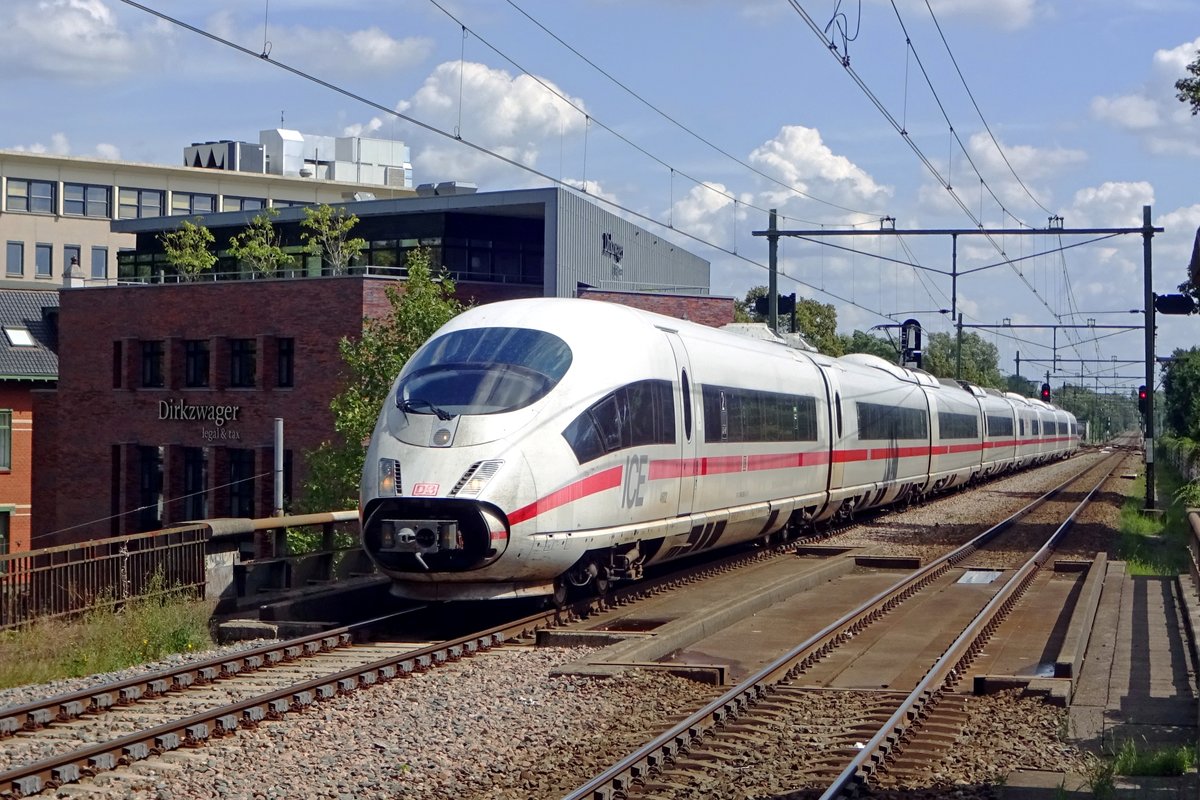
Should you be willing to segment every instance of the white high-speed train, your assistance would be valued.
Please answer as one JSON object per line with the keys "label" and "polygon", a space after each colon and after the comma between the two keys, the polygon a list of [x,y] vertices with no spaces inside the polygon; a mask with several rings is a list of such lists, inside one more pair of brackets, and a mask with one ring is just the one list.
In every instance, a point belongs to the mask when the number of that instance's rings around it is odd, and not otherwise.
{"label": "white high-speed train", "polygon": [[368,451],[361,484],[361,537],[366,550],[393,582],[393,594],[423,600],[492,599],[565,594],[566,589],[640,577],[644,566],[784,532],[840,515],[944,491],[987,475],[1071,455],[1080,442],[1074,415],[1041,401],[945,381],[862,354],[834,358],[609,303],[578,299],[529,299],[488,304],[468,310],[440,329],[404,366],[380,415]]}

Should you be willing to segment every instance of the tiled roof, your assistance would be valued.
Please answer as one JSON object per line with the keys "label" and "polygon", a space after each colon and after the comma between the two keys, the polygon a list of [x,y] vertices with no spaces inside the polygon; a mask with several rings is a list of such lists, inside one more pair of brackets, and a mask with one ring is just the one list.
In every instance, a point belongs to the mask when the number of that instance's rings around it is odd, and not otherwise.
{"label": "tiled roof", "polygon": [[20,328],[27,329],[33,340],[33,345],[14,345],[6,333],[0,330],[0,379],[56,380],[58,373],[57,340],[57,327],[52,315],[56,317],[59,304],[58,290],[0,290],[0,329]]}

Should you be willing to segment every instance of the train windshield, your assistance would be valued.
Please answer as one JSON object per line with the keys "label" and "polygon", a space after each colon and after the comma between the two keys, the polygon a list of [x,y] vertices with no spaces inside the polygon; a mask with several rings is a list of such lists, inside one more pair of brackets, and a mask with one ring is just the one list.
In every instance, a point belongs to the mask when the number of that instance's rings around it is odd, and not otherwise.
{"label": "train windshield", "polygon": [[572,362],[572,351],[563,340],[553,334],[524,328],[496,327],[455,331],[433,340],[420,350],[408,364],[406,375],[397,388],[396,403],[407,412],[456,415],[480,415],[512,411],[529,405],[547,394],[560,380]]}

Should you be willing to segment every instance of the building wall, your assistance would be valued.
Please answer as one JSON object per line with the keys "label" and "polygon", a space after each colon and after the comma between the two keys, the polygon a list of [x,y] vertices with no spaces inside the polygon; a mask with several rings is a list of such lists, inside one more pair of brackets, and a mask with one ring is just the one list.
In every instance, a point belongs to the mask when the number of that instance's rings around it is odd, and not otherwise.
{"label": "building wall", "polygon": [[[229,470],[231,450],[252,450],[255,485],[254,517],[271,515],[274,419],[283,418],[285,448],[292,453],[294,495],[307,476],[303,454],[334,435],[329,400],[342,389],[343,369],[338,343],[344,337],[360,335],[364,316],[379,316],[391,309],[384,289],[404,283],[380,277],[343,276],[320,278],[166,284],[62,290],[59,315],[59,383],[56,391],[38,393],[36,412],[47,433],[38,437],[39,467],[34,490],[34,530],[40,545],[65,543],[136,531],[139,526],[141,463],[146,447],[162,447],[164,503],[161,524],[188,519],[182,498],[185,448],[206,448],[208,501],[205,517],[230,515]],[[254,388],[229,387],[228,361],[233,339],[254,339],[258,358]],[[184,378],[185,340],[207,340],[210,354],[209,388],[186,388]],[[539,295],[538,287],[465,284],[458,287],[459,298],[475,303]],[[236,408],[236,417],[218,427],[213,421],[171,419],[170,407],[181,402],[192,406]],[[142,342],[163,342],[163,387],[142,387]],[[274,357],[281,337],[294,340],[294,386],[277,387]]]}
{"label": "building wall", "polygon": [[[119,216],[119,192],[122,187],[165,191],[164,210],[170,215],[173,193],[184,192],[216,195],[216,211],[221,211],[225,198],[263,198],[269,203],[334,203],[344,201],[357,192],[369,192],[378,197],[412,197],[412,189],[219,170],[110,161],[20,152],[0,151],[0,243],[20,242],[24,244],[24,268],[21,275],[7,275],[7,256],[0,256],[0,280],[30,288],[61,283],[68,261],[63,247],[79,244],[84,275],[91,280],[91,248],[107,248],[107,280],[116,280],[116,255],[119,249],[135,247],[135,235],[110,231],[110,223]],[[11,178],[53,182],[56,187],[53,213],[28,212],[9,209],[8,182]],[[64,183],[77,183],[109,187],[110,192],[109,215],[105,217],[72,216],[64,214]],[[35,246],[39,243],[52,245],[52,271],[50,276],[35,278]]]}
{"label": "building wall", "polygon": [[33,469],[33,420],[31,390],[36,384],[28,382],[0,382],[0,409],[12,410],[11,445],[11,469],[0,470],[0,513],[7,516],[8,552],[14,552],[29,549],[31,530],[31,476]]}
{"label": "building wall", "polygon": [[546,251],[556,253],[558,282],[556,296],[574,297],[579,283],[603,290],[630,292],[706,294],[710,285],[710,263],[672,242],[615,215],[576,193],[557,190],[556,249]]}
{"label": "building wall", "polygon": [[644,310],[717,328],[734,323],[734,299],[727,297],[661,294],[645,294],[630,292],[616,292],[591,289],[580,289],[579,298],[622,304]]}

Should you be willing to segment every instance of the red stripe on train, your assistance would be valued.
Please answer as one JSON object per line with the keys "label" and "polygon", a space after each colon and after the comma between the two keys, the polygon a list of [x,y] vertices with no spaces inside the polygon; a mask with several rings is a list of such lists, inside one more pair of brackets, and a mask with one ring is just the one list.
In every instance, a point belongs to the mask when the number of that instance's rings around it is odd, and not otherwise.
{"label": "red stripe on train", "polygon": [[590,495],[620,486],[623,466],[615,466],[568,485],[526,506],[508,514],[509,523],[515,525],[558,507]]}

